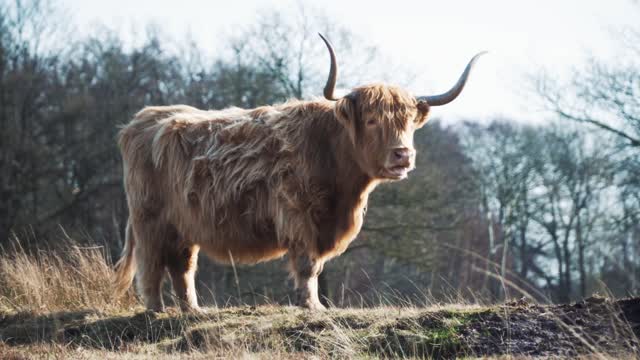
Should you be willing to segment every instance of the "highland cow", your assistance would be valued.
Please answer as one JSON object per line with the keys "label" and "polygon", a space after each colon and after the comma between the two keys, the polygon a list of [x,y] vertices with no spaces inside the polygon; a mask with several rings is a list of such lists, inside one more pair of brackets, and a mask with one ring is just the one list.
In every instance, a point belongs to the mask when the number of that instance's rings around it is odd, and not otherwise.
{"label": "highland cow", "polygon": [[220,262],[256,263],[278,258],[288,253],[299,305],[313,309],[324,309],[318,298],[317,279],[326,261],[344,252],[360,231],[369,194],[381,182],[403,179],[414,168],[415,152],[412,135],[427,122],[430,106],[444,105],[456,98],[463,88],[478,54],[470,62],[454,87],[442,95],[415,97],[396,87],[378,84],[358,87],[342,98],[334,98],[337,70],[335,54],[329,42],[321,35],[329,51],[331,62],[330,73],[324,91],[325,99],[308,101],[292,100],[282,104],[251,109],[232,108],[206,111],[183,105],[145,107],[119,132],[119,144],[124,164],[124,181],[129,209],[125,248],[116,268],[116,287],[120,294],[130,286],[135,275],[146,306],[149,310],[162,311],[161,283],[167,269],[181,308],[186,311],[198,311],[194,278],[199,250]]}

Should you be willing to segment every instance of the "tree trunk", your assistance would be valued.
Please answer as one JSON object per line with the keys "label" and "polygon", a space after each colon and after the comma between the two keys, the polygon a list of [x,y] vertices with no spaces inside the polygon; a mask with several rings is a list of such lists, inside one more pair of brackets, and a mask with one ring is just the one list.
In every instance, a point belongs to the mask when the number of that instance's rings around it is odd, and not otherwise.
{"label": "tree trunk", "polygon": [[527,247],[526,230],[526,226],[521,224],[520,231],[520,263],[521,261],[520,277],[525,281],[528,274],[528,264]]}
{"label": "tree trunk", "polygon": [[567,234],[563,242],[564,269],[564,285],[561,290],[562,296],[562,302],[569,302],[571,297],[572,289],[571,266],[571,255],[569,249],[569,237],[568,233],[571,229],[567,229]]}
{"label": "tree trunk", "polygon": [[20,202],[17,198],[11,196],[11,193],[7,192],[0,197],[0,245],[8,244],[12,227],[15,225],[16,216],[19,208]]}
{"label": "tree trunk", "polygon": [[578,246],[578,262],[580,281],[580,287],[581,297],[585,298],[586,294],[586,280],[585,259],[584,255],[585,247],[582,231],[581,217],[578,214],[576,221],[576,239]]}

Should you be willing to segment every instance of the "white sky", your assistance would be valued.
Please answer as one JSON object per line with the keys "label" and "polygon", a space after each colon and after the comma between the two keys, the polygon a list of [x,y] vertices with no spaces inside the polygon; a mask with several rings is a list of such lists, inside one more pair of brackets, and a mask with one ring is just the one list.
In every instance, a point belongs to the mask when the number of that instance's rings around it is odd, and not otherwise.
{"label": "white sky", "polygon": [[[623,26],[637,24],[640,19],[640,2],[632,0],[551,0],[528,1],[506,0],[459,1],[455,0],[423,1],[396,0],[374,1],[323,0],[309,3],[313,7],[322,6],[323,11],[380,49],[380,53],[394,62],[406,64],[407,68],[419,75],[408,89],[417,94],[431,94],[446,91],[455,81],[472,55],[484,49],[491,52],[480,60],[462,96],[450,105],[433,110],[436,117],[486,119],[496,116],[507,116],[530,120],[538,119],[541,114],[531,95],[521,83],[526,75],[544,68],[565,77],[574,66],[582,64],[589,55],[613,59],[621,54],[615,40],[615,32]],[[89,32],[97,24],[124,29],[152,22],[162,25],[162,31],[179,39],[188,32],[201,48],[213,53],[222,46],[225,36],[238,26],[253,21],[258,11],[276,6],[280,8],[297,6],[295,0],[276,1],[240,0],[223,1],[189,0],[174,1],[160,0],[62,0],[63,5],[72,15],[80,30]]]}

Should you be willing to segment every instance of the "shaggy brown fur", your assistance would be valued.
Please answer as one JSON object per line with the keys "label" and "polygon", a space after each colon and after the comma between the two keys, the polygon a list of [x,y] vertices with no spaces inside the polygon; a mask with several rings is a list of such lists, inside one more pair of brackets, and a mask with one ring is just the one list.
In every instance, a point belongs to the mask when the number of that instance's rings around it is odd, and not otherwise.
{"label": "shaggy brown fur", "polygon": [[288,252],[301,306],[322,309],[317,293],[317,278],[325,261],[342,253],[360,230],[369,194],[380,181],[402,179],[414,164],[413,132],[426,122],[429,106],[400,89],[384,85],[371,85],[357,88],[339,101],[292,101],[276,106],[267,106],[249,110],[234,108],[217,111],[205,111],[186,106],[146,107],[119,133],[119,144],[124,162],[125,185],[130,212],[124,255],[117,265],[116,285],[121,293],[129,287],[137,270],[139,288],[149,309],[163,310],[160,286],[166,268],[170,274],[175,292],[185,310],[197,310],[194,277],[199,250],[220,262],[253,263],[279,258]]}

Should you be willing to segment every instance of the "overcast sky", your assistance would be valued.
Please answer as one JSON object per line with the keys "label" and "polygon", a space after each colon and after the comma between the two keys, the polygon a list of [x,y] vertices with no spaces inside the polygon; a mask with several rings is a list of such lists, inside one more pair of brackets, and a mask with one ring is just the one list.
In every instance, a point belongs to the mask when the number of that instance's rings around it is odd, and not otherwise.
{"label": "overcast sky", "polygon": [[[584,62],[589,55],[612,59],[625,55],[616,41],[616,32],[622,27],[637,23],[640,18],[640,2],[631,0],[549,0],[527,1],[490,0],[474,1],[415,1],[403,0],[371,1],[324,0],[308,3],[313,7],[321,6],[324,12],[366,39],[393,62],[406,64],[407,68],[418,75],[409,90],[415,93],[426,94],[445,91],[453,84],[472,55],[481,50],[490,51],[479,63],[465,91],[457,101],[434,112],[436,116],[447,118],[490,118],[497,115],[533,120],[542,116],[521,83],[527,74],[545,68],[561,76],[568,76],[573,67]],[[63,0],[64,7],[69,11],[80,30],[89,32],[99,23],[126,33],[133,26],[142,26],[150,22],[162,25],[162,30],[177,39],[188,33],[206,52],[215,53],[223,44],[224,36],[235,27],[253,21],[258,11],[275,7],[283,8],[296,6],[296,1],[260,1],[238,0],[216,1],[194,0],[169,1],[161,0],[111,0],[107,1]]]}

